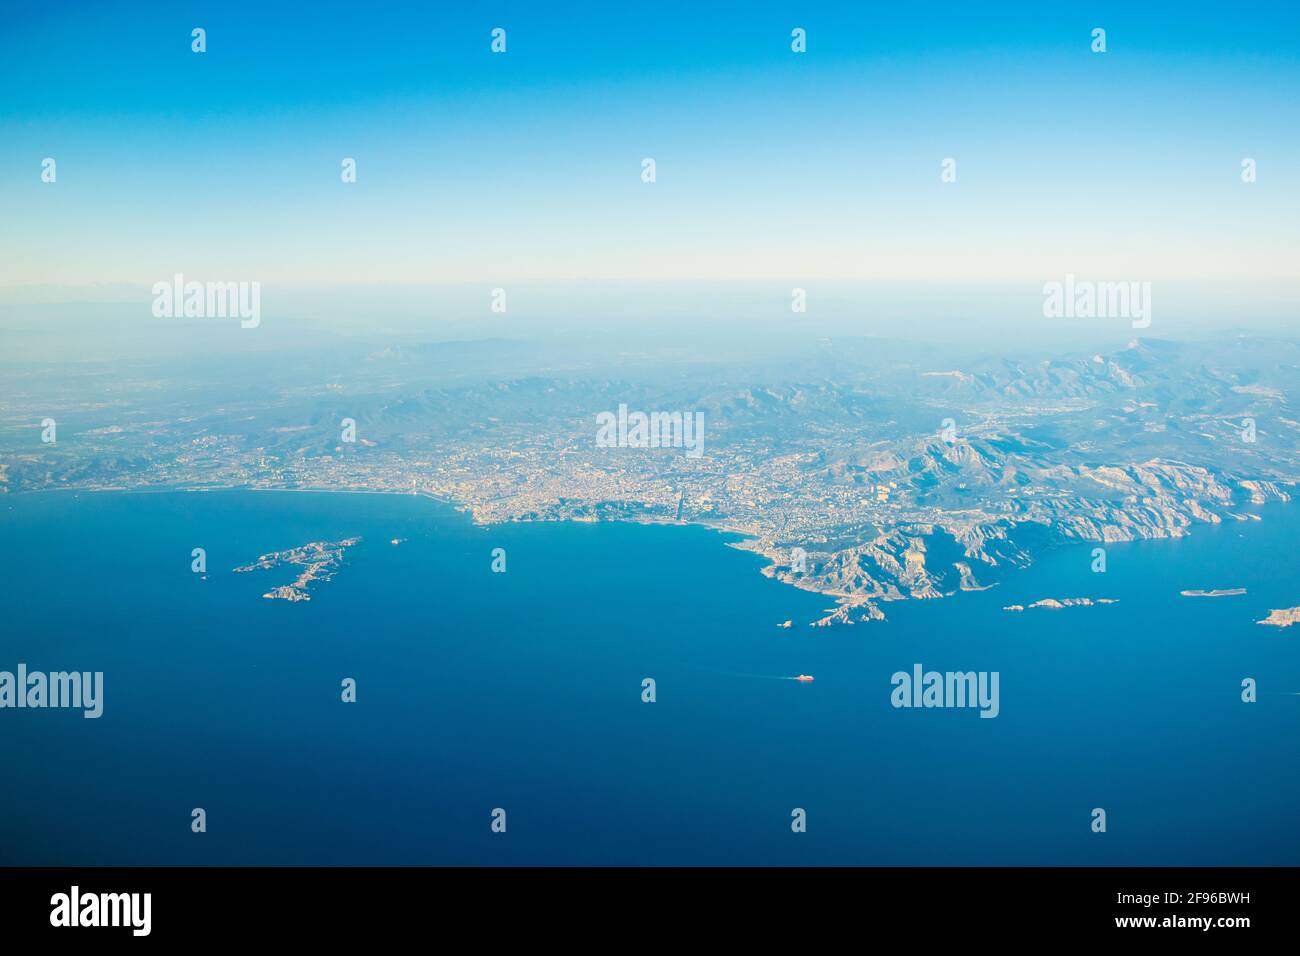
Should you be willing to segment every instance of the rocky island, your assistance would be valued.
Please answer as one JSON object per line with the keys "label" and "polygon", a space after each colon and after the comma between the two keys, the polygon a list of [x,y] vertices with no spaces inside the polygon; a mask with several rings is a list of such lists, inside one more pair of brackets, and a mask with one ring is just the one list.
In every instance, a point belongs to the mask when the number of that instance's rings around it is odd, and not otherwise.
{"label": "rocky island", "polygon": [[316,581],[330,581],[342,563],[346,549],[360,542],[359,536],[335,542],[312,542],[292,549],[262,555],[253,563],[233,569],[234,574],[272,568],[285,564],[302,566],[303,570],[291,584],[278,586],[262,595],[265,599],[279,599],[294,602],[310,600],[309,587]]}
{"label": "rocky island", "polygon": [[1021,611],[1036,608],[1061,609],[1067,607],[1101,605],[1118,603],[1118,599],[1099,598],[1095,599],[1084,597],[1077,598],[1054,599],[1050,598],[1039,600],[1027,606],[1015,604],[1002,608],[1007,611]]}
{"label": "rocky island", "polygon": [[1283,609],[1272,609],[1267,618],[1257,621],[1257,624],[1273,626],[1281,628],[1288,627],[1294,624],[1300,623],[1300,607],[1294,607]]}

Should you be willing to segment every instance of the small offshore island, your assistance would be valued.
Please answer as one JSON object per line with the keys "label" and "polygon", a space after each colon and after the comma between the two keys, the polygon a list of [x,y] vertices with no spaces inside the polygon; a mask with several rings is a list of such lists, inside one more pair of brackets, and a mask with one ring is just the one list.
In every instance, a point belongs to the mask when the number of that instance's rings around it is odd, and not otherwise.
{"label": "small offshore island", "polygon": [[265,599],[279,599],[295,602],[310,600],[309,588],[312,583],[318,581],[330,581],[342,563],[346,549],[362,541],[359,536],[335,542],[311,542],[296,548],[260,556],[256,562],[233,569],[234,574],[277,567],[282,564],[298,565],[303,566],[303,570],[292,584],[279,586],[263,594]]}
{"label": "small offshore island", "polygon": [[1118,599],[1099,598],[1095,599],[1085,597],[1077,598],[1054,599],[1050,598],[1039,600],[1027,606],[1015,604],[1003,607],[1003,610],[1019,612],[1028,609],[1038,608],[1059,609],[1067,607],[1101,605],[1118,603]]}
{"label": "small offshore island", "polygon": [[1294,624],[1300,623],[1300,607],[1293,607],[1284,609],[1272,609],[1267,618],[1257,621],[1256,624],[1274,626],[1281,628],[1288,627]]}
{"label": "small offshore island", "polygon": [[1231,588],[1227,589],[1200,590],[1192,589],[1179,591],[1181,596],[1190,597],[1217,597],[1243,595],[1247,593],[1246,588]]}

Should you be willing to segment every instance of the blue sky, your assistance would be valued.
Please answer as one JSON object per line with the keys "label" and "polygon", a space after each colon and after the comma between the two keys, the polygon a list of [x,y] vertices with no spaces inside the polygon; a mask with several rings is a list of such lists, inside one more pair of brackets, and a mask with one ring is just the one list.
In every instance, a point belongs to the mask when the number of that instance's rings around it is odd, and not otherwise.
{"label": "blue sky", "polygon": [[[12,10],[0,43],[0,286],[150,283],[166,275],[312,283],[500,282],[547,279],[1044,279],[1070,272],[1102,278],[1291,279],[1300,260],[1300,11],[1296,4],[983,4],[650,4],[322,4],[218,3],[28,5]],[[491,28],[507,29],[508,53],[489,52]],[[358,183],[340,183],[341,158],[357,159]],[[790,29],[808,30],[808,53],[790,52]],[[58,183],[39,182],[43,157],[58,160]],[[192,27],[207,29],[208,53],[190,52]],[[1242,158],[1257,160],[1259,182],[1240,183]],[[1092,28],[1107,29],[1107,53],[1089,51]],[[940,183],[940,161],[957,160],[957,183]],[[658,182],[640,182],[642,158],[656,159]]]}

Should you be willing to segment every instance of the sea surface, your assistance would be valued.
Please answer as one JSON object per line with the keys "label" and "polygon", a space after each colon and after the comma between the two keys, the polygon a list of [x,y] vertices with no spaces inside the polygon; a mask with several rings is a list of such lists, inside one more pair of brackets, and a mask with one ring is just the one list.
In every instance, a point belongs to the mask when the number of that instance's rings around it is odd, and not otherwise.
{"label": "sea surface", "polygon": [[[736,537],[700,527],[546,523],[481,528],[447,505],[414,496],[237,491],[193,493],[47,493],[0,497],[0,669],[104,671],[104,716],[88,721],[77,711],[0,709],[0,864],[1300,864],[1300,630],[1255,625],[1270,609],[1300,605],[1296,552],[1300,504],[1257,508],[1265,520],[1196,527],[1189,538],[1109,546],[1107,573],[1092,573],[1091,544],[1057,548],[988,591],[884,605],[888,621],[833,628],[808,627],[832,602],[761,576],[762,558],[727,546]],[[893,709],[890,676],[919,662],[925,669],[1000,672],[1000,716],[982,720],[975,709]],[[308,603],[264,600],[262,593],[297,576],[296,567],[232,574],[265,552],[360,535],[334,579],[314,586]],[[1080,596],[1118,598],[1116,605],[1007,613],[1003,605]],[[1187,599],[1179,590],[1246,587],[1246,596]],[[190,571],[193,547],[207,549],[207,579]],[[1258,680],[1258,702],[1241,702],[1242,678]],[[341,680],[357,680],[357,703],[341,702]],[[507,573],[492,573],[492,548],[506,549]],[[1107,811],[1107,832],[1091,832],[1093,807]],[[190,832],[194,807],[206,810],[207,832]],[[807,833],[791,832],[793,809],[807,811]],[[657,701],[641,702],[644,677],[656,680]],[[506,833],[490,830],[494,808],[506,810]]]}

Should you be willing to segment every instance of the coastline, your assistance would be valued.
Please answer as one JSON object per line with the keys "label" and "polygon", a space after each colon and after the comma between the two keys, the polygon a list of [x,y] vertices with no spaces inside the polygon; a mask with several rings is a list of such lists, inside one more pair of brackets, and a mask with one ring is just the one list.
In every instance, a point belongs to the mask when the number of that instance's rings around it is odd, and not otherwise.
{"label": "coastline", "polygon": [[[468,515],[472,525],[484,529],[507,524],[614,523],[704,528],[724,535],[733,535],[739,540],[723,541],[725,546],[762,556],[769,562],[758,570],[762,575],[805,592],[832,599],[835,604],[822,619],[808,622],[810,627],[887,620],[877,604],[954,597],[962,593],[986,591],[999,582],[977,588],[958,587],[950,591],[936,590],[922,594],[904,594],[897,590],[864,594],[836,588],[818,587],[802,578],[795,580],[781,573],[778,549],[763,546],[763,536],[750,529],[736,527],[721,521],[700,521],[653,515],[606,518],[534,518],[485,521],[479,517],[472,505],[422,489],[402,490],[361,487],[276,487],[228,485],[224,486],[149,486],[89,488],[46,488],[6,494],[27,497],[51,492],[74,493],[155,494],[253,492],[366,495],[426,498]],[[1232,596],[1245,591],[1233,588],[1211,591],[1181,590],[1181,596]],[[1161,534],[1135,540],[1176,540],[1193,535],[1192,525],[1178,534]],[[1254,512],[1239,511],[1227,514],[1233,520],[1262,522],[1262,516]],[[1021,569],[1032,566],[1042,554],[1026,554],[1027,559]],[[1052,550],[1065,546],[1075,539],[1062,538],[1051,543]],[[1285,506],[1290,498],[1262,504]],[[1109,546],[1134,542],[1095,542],[1091,543]],[[1224,521],[1200,521],[1207,526],[1223,525]],[[849,616],[856,609],[864,612],[856,621]]]}

